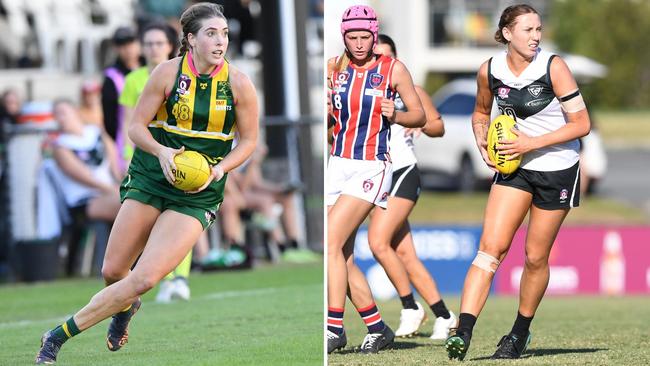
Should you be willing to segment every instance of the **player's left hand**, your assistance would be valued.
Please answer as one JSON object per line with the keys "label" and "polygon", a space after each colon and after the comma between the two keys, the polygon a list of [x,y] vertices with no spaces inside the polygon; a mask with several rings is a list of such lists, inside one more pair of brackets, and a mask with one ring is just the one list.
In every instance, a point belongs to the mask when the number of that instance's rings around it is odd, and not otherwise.
{"label": "player's left hand", "polygon": [[536,149],[533,138],[520,131],[513,127],[511,130],[516,136],[517,134],[517,139],[508,140],[508,139],[503,140],[499,140],[497,148],[500,152],[508,155],[507,160],[512,160],[532,150]]}
{"label": "player's left hand", "polygon": [[211,167],[211,174],[205,184],[196,190],[192,191],[188,191],[187,193],[192,194],[200,192],[207,188],[212,181],[218,181],[222,179],[224,177],[225,173],[222,167],[218,164],[216,165]]}
{"label": "player's left hand", "polygon": [[416,127],[418,128],[405,128],[404,132],[404,136],[407,137],[410,135],[414,138],[415,138],[419,137],[422,133],[422,128],[420,127]]}
{"label": "player's left hand", "polygon": [[381,107],[382,115],[386,117],[390,121],[388,122],[394,123],[395,121],[396,113],[393,100],[387,98],[383,98],[381,102]]}

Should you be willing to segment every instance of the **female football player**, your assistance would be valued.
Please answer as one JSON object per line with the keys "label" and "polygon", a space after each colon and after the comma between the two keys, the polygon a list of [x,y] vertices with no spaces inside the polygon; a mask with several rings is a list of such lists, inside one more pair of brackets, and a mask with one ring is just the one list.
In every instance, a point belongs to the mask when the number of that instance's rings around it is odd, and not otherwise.
{"label": "female football player", "polygon": [[463,359],[469,347],[474,325],[486,301],[494,274],[508,251],[514,235],[528,212],[530,215],[525,246],[525,265],[520,284],[520,298],[517,316],[511,331],[500,340],[493,358],[518,358],[525,350],[531,338],[529,327],[546,289],[549,279],[548,259],[553,243],[563,221],[571,207],[578,207],[579,191],[578,139],[590,132],[590,121],[586,107],[575,80],[565,62],[560,57],[540,49],[542,26],[539,14],[530,5],[508,6],[501,15],[495,40],[508,46],[507,50],[491,58],[480,66],[477,77],[478,88],[476,106],[472,118],[473,129],[478,147],[487,165],[494,168],[488,157],[486,138],[493,99],[496,98],[500,112],[516,119],[517,129],[512,130],[519,138],[512,140],[502,140],[498,149],[512,159],[522,155],[521,167],[511,175],[496,174],[488,199],[479,250],[467,273],[463,290],[457,332],[445,342],[449,358]]}
{"label": "female football player", "polygon": [[[128,173],[121,185],[122,205],[110,236],[106,257],[112,259],[104,263],[103,278],[113,278],[113,283],[93,296],[89,303],[64,323],[45,333],[36,360],[37,364],[55,362],[58,352],[65,341],[112,315],[106,342],[111,351],[119,350],[128,341],[128,323],[140,306],[140,296],[148,291],[181,262],[206,227],[211,224],[222,200],[226,173],[243,163],[253,152],[257,140],[258,126],[258,108],[255,88],[247,77],[227,62],[224,57],[228,46],[228,25],[220,6],[208,3],[199,3],[190,7],[181,15],[182,37],[181,56],[162,63],[153,70],[133,114],[129,134],[136,148]],[[173,187],[175,166],[173,157],[186,149],[201,152],[213,164],[210,178],[203,187],[189,194]],[[235,125],[238,132],[238,144],[231,150],[232,141],[235,135]],[[132,265],[141,253],[137,265],[130,271]]]}
{"label": "female football player", "polygon": [[[124,127],[121,131],[125,134],[122,138],[123,144],[123,159],[128,165],[133,155],[134,149],[133,144],[128,137],[129,124],[138,100],[152,71],[161,63],[168,60],[176,55],[176,32],[168,25],[164,23],[153,23],[145,27],[142,33],[141,40],[146,65],[132,71],[126,76],[123,89],[118,102],[124,109]],[[168,303],[173,298],[189,300],[190,296],[190,289],[188,283],[192,258],[191,250],[178,267],[160,282],[159,290],[156,296],[156,302]],[[201,240],[204,240],[206,234],[202,233]],[[110,261],[111,257],[105,260]]]}
{"label": "female football player", "polygon": [[[328,166],[327,187],[328,220],[327,224],[328,268],[328,353],[345,346],[347,341],[342,322],[348,282],[347,262],[355,268],[352,255],[354,232],[375,205],[385,208],[392,175],[389,152],[390,124],[397,123],[407,127],[421,127],[424,122],[424,114],[409,72],[401,62],[387,56],[373,54],[373,48],[377,41],[378,31],[378,21],[374,10],[367,6],[356,5],[344,10],[341,27],[345,48],[343,55],[328,61],[328,82],[331,89],[328,108],[335,121],[333,129],[333,142]],[[391,329],[384,324],[371,296],[363,301],[355,301],[355,305],[364,304],[357,309],[367,325],[368,333],[361,346],[361,352],[375,353],[392,342],[394,335]],[[393,99],[398,92],[407,108],[407,111],[396,111]],[[368,289],[364,293],[371,294],[364,277],[361,285]]]}
{"label": "female football player", "polygon": [[[383,268],[396,289],[403,305],[400,318],[400,324],[394,335],[404,337],[414,334],[426,319],[426,313],[420,304],[414,300],[411,288],[411,282],[430,307],[436,318],[431,339],[443,340],[448,337],[449,329],[456,326],[456,317],[446,307],[431,276],[417,256],[407,218],[418,199],[421,187],[417,161],[413,151],[413,139],[420,133],[420,129],[408,129],[394,123],[391,127],[390,149],[393,168],[392,184],[386,210],[376,209],[372,210],[368,238],[371,251]],[[443,121],[423,88],[416,85],[415,89],[425,111],[426,123],[421,129],[427,136],[434,137],[442,136],[444,132]],[[375,48],[376,53],[396,58],[397,54],[394,41],[387,35],[379,34],[378,44]],[[405,110],[404,106],[398,94],[395,99],[396,110]]]}

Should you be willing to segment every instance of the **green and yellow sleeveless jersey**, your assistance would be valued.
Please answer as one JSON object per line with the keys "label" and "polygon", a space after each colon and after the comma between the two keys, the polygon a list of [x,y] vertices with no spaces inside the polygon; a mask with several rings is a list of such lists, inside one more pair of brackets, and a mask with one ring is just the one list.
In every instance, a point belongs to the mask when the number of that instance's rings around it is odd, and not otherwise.
{"label": "green and yellow sleeveless jersey", "polygon": [[[155,140],[167,147],[178,148],[184,146],[186,150],[198,151],[205,156],[212,165],[217,163],[230,152],[235,134],[235,104],[229,78],[229,64],[225,61],[209,75],[202,75],[198,73],[193,64],[189,51],[182,58],[174,86],[148,127]],[[158,158],[140,149],[136,148],[128,173],[121,185],[123,189],[136,189],[168,199],[179,204],[214,209],[222,202],[226,177],[217,182],[213,182],[202,192],[195,194],[187,194],[168,183],[164,176]]]}

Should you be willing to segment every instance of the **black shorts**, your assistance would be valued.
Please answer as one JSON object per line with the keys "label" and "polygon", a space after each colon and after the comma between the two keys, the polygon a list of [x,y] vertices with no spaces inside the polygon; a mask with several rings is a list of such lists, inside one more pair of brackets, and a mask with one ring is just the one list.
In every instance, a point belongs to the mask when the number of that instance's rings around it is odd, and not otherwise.
{"label": "black shorts", "polygon": [[414,164],[397,170],[393,172],[392,179],[392,184],[390,192],[390,196],[404,198],[412,201],[417,202],[421,190],[420,175],[417,166]]}
{"label": "black shorts", "polygon": [[556,171],[538,171],[523,169],[519,169],[509,175],[504,175],[499,173],[495,174],[494,180],[494,184],[508,186],[520,189],[533,194],[533,203],[536,207],[547,210],[561,209],[579,206],[580,194],[580,179],[579,162],[567,169]]}

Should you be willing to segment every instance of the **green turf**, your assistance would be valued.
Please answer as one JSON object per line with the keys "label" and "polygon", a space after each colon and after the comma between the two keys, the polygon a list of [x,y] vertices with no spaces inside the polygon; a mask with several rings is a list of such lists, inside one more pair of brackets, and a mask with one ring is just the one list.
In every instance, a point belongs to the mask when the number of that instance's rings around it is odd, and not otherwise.
{"label": "green turf", "polygon": [[[528,350],[519,361],[493,361],[488,359],[496,349],[496,345],[500,338],[510,330],[517,312],[517,297],[490,297],[477,323],[469,351],[463,362],[448,360],[443,341],[433,341],[429,339],[433,324],[431,320],[421,327],[419,336],[397,339],[392,347],[375,355],[366,355],[356,352],[366,332],[365,328],[354,308],[347,307],[344,321],[348,338],[348,347],[328,356],[328,365],[397,365],[401,366],[418,365],[530,365],[650,365],[650,337],[648,331],[650,320],[647,297],[622,297],[618,298],[596,297],[549,297],[544,299],[531,326],[533,338]],[[383,317],[393,329],[397,328],[399,321],[400,302],[396,300],[378,305]],[[445,296],[445,301],[453,312],[458,309],[458,296]]]}
{"label": "green turf", "polygon": [[[411,224],[445,224],[458,225],[475,224],[480,225],[482,222],[488,193],[484,192],[471,194],[445,193],[425,191],[421,194],[418,203],[409,217]],[[650,223],[650,216],[641,209],[628,204],[605,198],[594,196],[581,198],[580,207],[571,210],[565,221],[569,225],[623,224],[628,225]]]}
{"label": "green turf", "polygon": [[650,111],[646,110],[639,110],[637,111],[596,111],[594,114],[594,122],[602,137],[604,144],[609,148],[646,148],[650,147]]}
{"label": "green turf", "polygon": [[[155,291],[144,295],[142,308],[135,317],[130,328],[129,344],[117,353],[107,351],[104,338],[109,321],[104,321],[66,343],[59,355],[58,364],[65,365],[323,365],[323,264],[307,265],[282,265],[260,268],[253,271],[203,274],[193,274],[190,279],[192,301],[158,304],[153,302]],[[68,280],[34,285],[16,285],[0,287],[0,365],[28,365],[33,363],[42,333],[58,324],[86,303],[95,292],[103,287],[100,280]]]}

